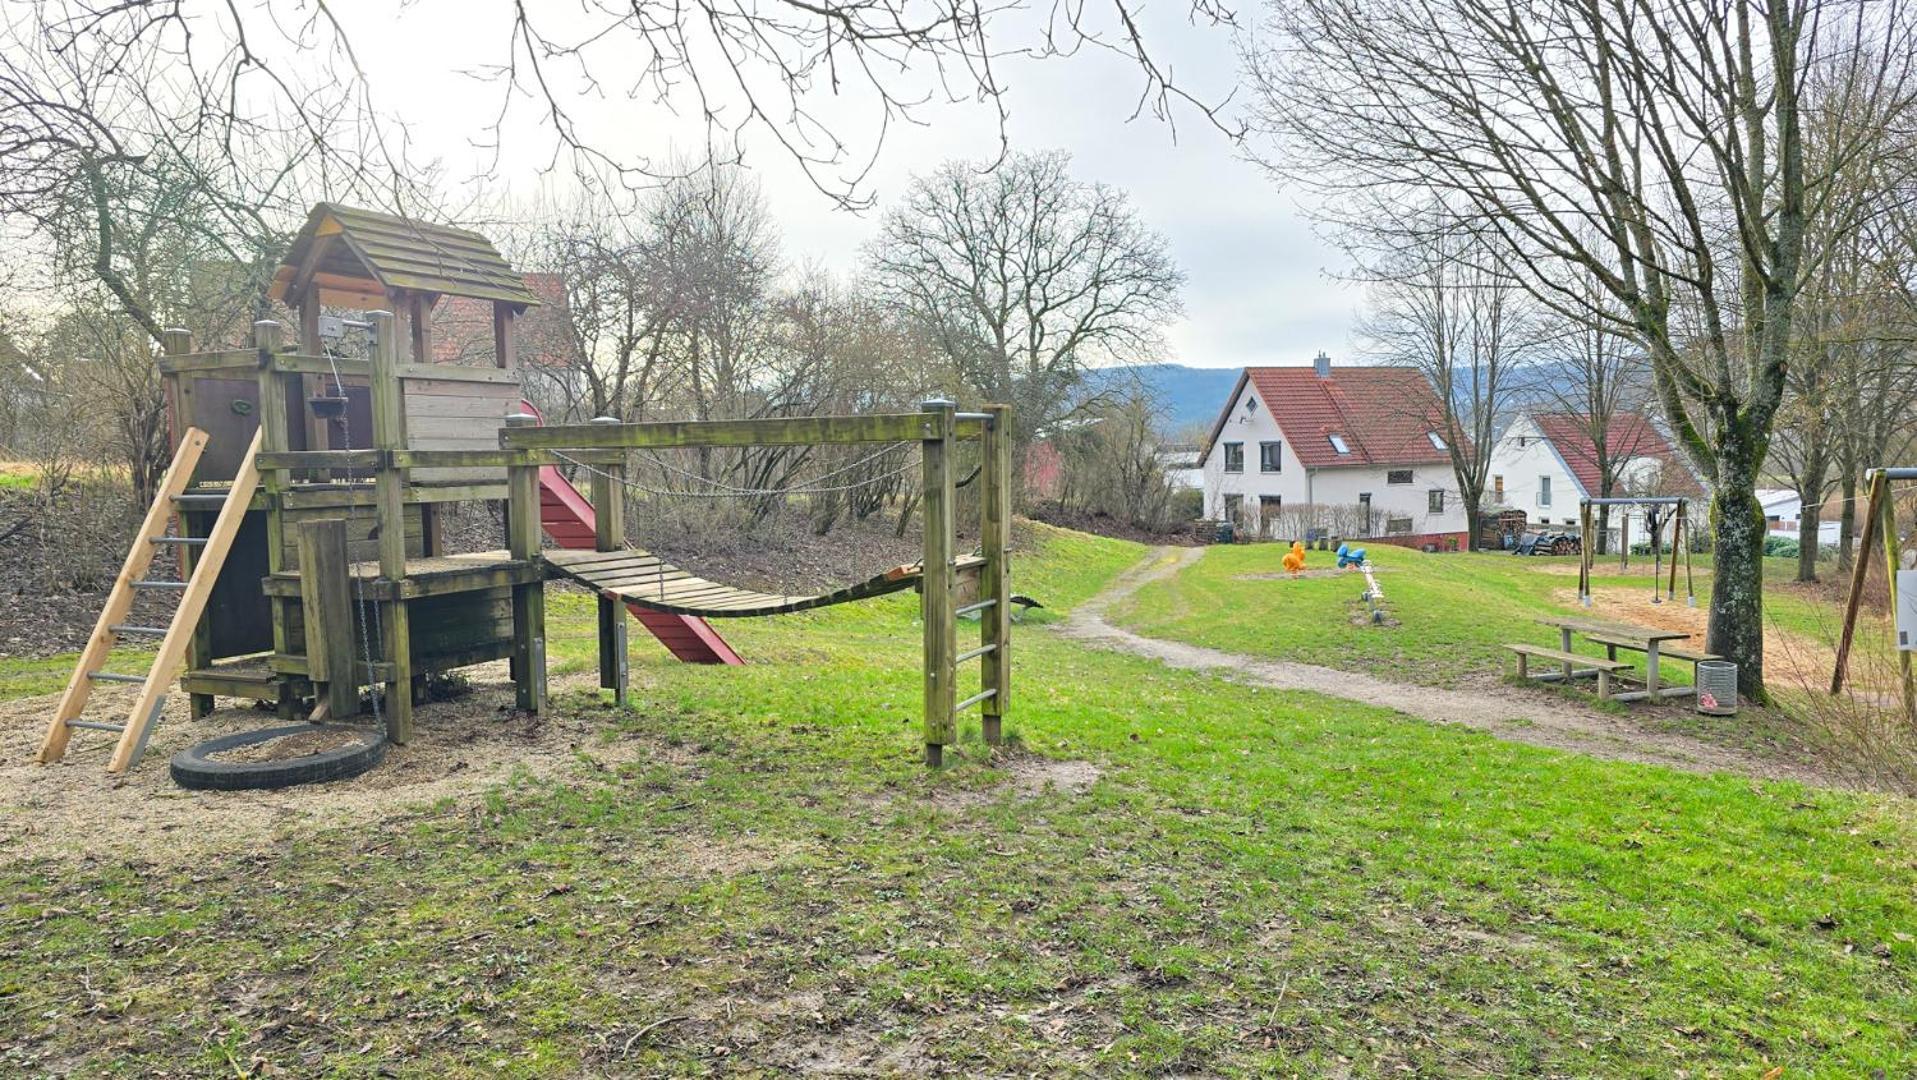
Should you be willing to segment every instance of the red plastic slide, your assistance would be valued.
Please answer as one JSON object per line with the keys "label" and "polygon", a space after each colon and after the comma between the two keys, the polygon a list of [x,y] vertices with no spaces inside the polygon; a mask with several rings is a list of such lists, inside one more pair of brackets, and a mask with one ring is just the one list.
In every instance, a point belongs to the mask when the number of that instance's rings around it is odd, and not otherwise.
{"label": "red plastic slide", "polygon": [[[742,665],[744,661],[704,618],[660,612],[629,604],[627,610],[678,659],[688,662]],[[544,466],[539,472],[542,527],[547,534],[562,547],[589,550],[596,546],[596,518],[590,502],[553,466]],[[539,414],[529,401],[523,406],[534,415]]]}

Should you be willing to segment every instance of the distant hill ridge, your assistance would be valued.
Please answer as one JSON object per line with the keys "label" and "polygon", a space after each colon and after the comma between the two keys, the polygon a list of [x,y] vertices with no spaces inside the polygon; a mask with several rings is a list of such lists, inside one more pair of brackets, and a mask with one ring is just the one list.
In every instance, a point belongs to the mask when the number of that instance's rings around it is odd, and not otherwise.
{"label": "distant hill ridge", "polygon": [[1088,381],[1094,389],[1121,392],[1133,385],[1142,388],[1157,405],[1159,413],[1158,431],[1166,437],[1177,437],[1191,428],[1207,426],[1217,417],[1241,372],[1240,368],[1200,368],[1170,363],[1156,363],[1097,369],[1088,373]]}

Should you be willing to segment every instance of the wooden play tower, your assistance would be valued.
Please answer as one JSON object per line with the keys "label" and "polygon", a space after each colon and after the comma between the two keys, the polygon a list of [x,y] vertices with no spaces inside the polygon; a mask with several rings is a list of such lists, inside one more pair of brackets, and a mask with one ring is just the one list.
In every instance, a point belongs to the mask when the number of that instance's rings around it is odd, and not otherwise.
{"label": "wooden play tower", "polygon": [[[140,759],[176,671],[196,717],[210,713],[218,696],[274,702],[283,717],[343,720],[372,710],[394,743],[411,739],[415,696],[427,674],[508,658],[519,707],[538,711],[545,702],[544,580],[568,576],[600,593],[601,684],[624,698],[627,611],[681,660],[737,664],[741,660],[706,620],[818,608],[916,586],[925,598],[926,755],[933,763],[956,737],[956,714],[978,705],[986,738],[996,743],[1009,694],[1009,430],[1004,407],[968,414],[936,401],[918,413],[848,417],[543,427],[523,399],[514,323],[540,300],[480,234],[321,203],[290,248],[270,291],[299,315],[298,342],[286,343],[280,322],[256,322],[249,348],[197,353],[187,332],[169,330],[160,362],[176,455],[47,730],[39,760],[60,760],[76,730],[117,735],[108,769],[121,772]],[[624,543],[623,479],[627,456],[642,450],[800,443],[917,445],[924,475],[925,560],[811,597],[774,596],[698,579]],[[981,552],[967,557],[954,552],[952,449],[962,439],[982,440]],[[441,517],[452,503],[504,500],[508,539],[504,550],[448,552]],[[470,341],[453,350],[460,362],[436,362],[433,309],[448,299],[490,308],[491,354],[472,364]],[[144,636],[160,639],[149,672],[137,677],[103,670],[114,645]],[[98,682],[139,683],[132,708],[111,719],[84,715]],[[137,594],[173,596],[178,604],[164,627],[129,623]],[[980,646],[959,652],[954,619],[969,612],[981,615]],[[958,701],[957,666],[978,659],[981,691]],[[590,502],[561,476],[561,467],[592,475]],[[977,582],[978,599],[960,605],[961,579]],[[545,537],[575,549],[544,551]]]}

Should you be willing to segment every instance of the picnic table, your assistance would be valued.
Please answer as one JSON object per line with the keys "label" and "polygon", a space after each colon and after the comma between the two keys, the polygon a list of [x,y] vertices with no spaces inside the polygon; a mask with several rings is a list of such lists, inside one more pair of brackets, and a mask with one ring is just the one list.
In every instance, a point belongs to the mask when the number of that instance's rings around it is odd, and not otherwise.
{"label": "picnic table", "polygon": [[[1644,690],[1611,695],[1613,700],[1628,701],[1689,694],[1694,691],[1688,686],[1661,687],[1660,660],[1666,642],[1689,639],[1690,633],[1574,616],[1540,617],[1538,622],[1560,629],[1562,653],[1571,654],[1573,634],[1582,633],[1606,645],[1613,660],[1618,647],[1640,650],[1646,654],[1646,685]],[[1682,654],[1687,658],[1702,655],[1687,653]]]}

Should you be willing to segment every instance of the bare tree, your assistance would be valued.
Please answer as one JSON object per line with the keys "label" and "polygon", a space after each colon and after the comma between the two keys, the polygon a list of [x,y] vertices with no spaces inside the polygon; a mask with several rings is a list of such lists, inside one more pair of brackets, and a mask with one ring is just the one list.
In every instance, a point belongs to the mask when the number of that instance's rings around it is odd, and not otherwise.
{"label": "bare tree", "polygon": [[[1539,377],[1530,383],[1530,396],[1566,418],[1583,442],[1577,452],[1588,455],[1598,477],[1597,497],[1607,499],[1624,494],[1621,487],[1627,465],[1647,452],[1654,433],[1642,414],[1648,403],[1648,371],[1644,355],[1629,337],[1615,329],[1620,320],[1566,319],[1552,351],[1552,362],[1539,369]],[[1611,506],[1602,503],[1598,508],[1595,543],[1598,554],[1607,552]],[[1581,278],[1590,306],[1611,304],[1599,283],[1586,273]]]}
{"label": "bare tree", "polygon": [[1412,234],[1413,242],[1369,262],[1370,298],[1359,332],[1373,354],[1387,362],[1417,369],[1430,381],[1438,397],[1438,416],[1417,415],[1417,422],[1435,424],[1443,439],[1465,510],[1470,547],[1478,546],[1489,471],[1501,420],[1538,345],[1539,327],[1530,297],[1479,248],[1483,240],[1453,221],[1442,207],[1432,207],[1425,216],[1427,227]]}
{"label": "bare tree", "polygon": [[[529,127],[550,137],[532,151],[549,168],[566,163],[592,187],[640,193],[685,172],[678,157],[659,161],[630,149],[631,111],[648,107],[703,123],[709,164],[738,163],[748,146],[768,145],[797,163],[820,191],[848,206],[868,205],[867,174],[894,124],[923,122],[934,105],[985,103],[1005,131],[1007,91],[999,67],[1007,59],[1065,58],[1085,50],[1117,55],[1139,73],[1139,95],[1128,108],[1172,123],[1182,114],[1237,135],[1220,108],[1188,91],[1146,42],[1135,0],[1060,6],[1035,21],[1020,5],[982,0],[787,0],[648,5],[599,0],[563,5],[498,0],[468,5],[471,21],[505,28],[470,52],[460,54],[449,37],[434,40],[436,62],[471,75],[497,94],[498,112],[484,134],[496,159],[506,155],[505,130]],[[77,158],[127,163],[143,159],[153,139],[242,143],[267,130],[312,136],[314,144],[369,153],[393,177],[407,172],[395,158],[403,144],[372,100],[369,78],[336,5],[298,0],[43,0],[10,6],[0,26],[21,47],[0,58],[0,193],[41,192],[49,174],[70,173]],[[1188,0],[1194,22],[1229,26],[1233,14],[1214,0]],[[343,122],[357,132],[349,141],[321,134]],[[405,203],[410,194],[394,186],[383,204]],[[610,97],[632,106],[610,112],[596,103]],[[386,32],[392,15],[376,9],[373,23]]]}
{"label": "bare tree", "polygon": [[1167,253],[1164,239],[1144,226],[1120,191],[1071,179],[1067,154],[1016,154],[994,170],[956,161],[915,180],[900,205],[891,210],[867,253],[877,285],[900,313],[926,329],[962,382],[988,400],[1013,403],[1018,446],[1064,418],[1084,399],[1074,393],[1087,369],[1104,362],[1149,358],[1162,348],[1160,328],[1181,311],[1178,294],[1184,278]]}
{"label": "bare tree", "polygon": [[[1856,229],[1864,208],[1838,199],[1830,179],[1858,160],[1885,157],[1881,128],[1852,131],[1814,160],[1806,156],[1803,98],[1812,71],[1837,62],[1855,75],[1845,92],[1871,100],[1885,126],[1908,121],[1913,55],[1910,21],[1901,7],[1853,0],[1540,0],[1520,6],[1489,0],[1298,0],[1269,7],[1276,39],[1247,49],[1262,128],[1278,145],[1266,158],[1278,172],[1363,212],[1349,223],[1372,229],[1438,197],[1503,241],[1496,249],[1543,303],[1626,334],[1647,354],[1658,399],[1679,443],[1710,483],[1716,559],[1707,648],[1738,663],[1742,690],[1763,697],[1762,551],[1765,528],[1755,489],[1782,397],[1800,294],[1811,273],[1805,236],[1812,227],[1836,235]],[[1616,306],[1592,306],[1572,281],[1591,274]]]}

